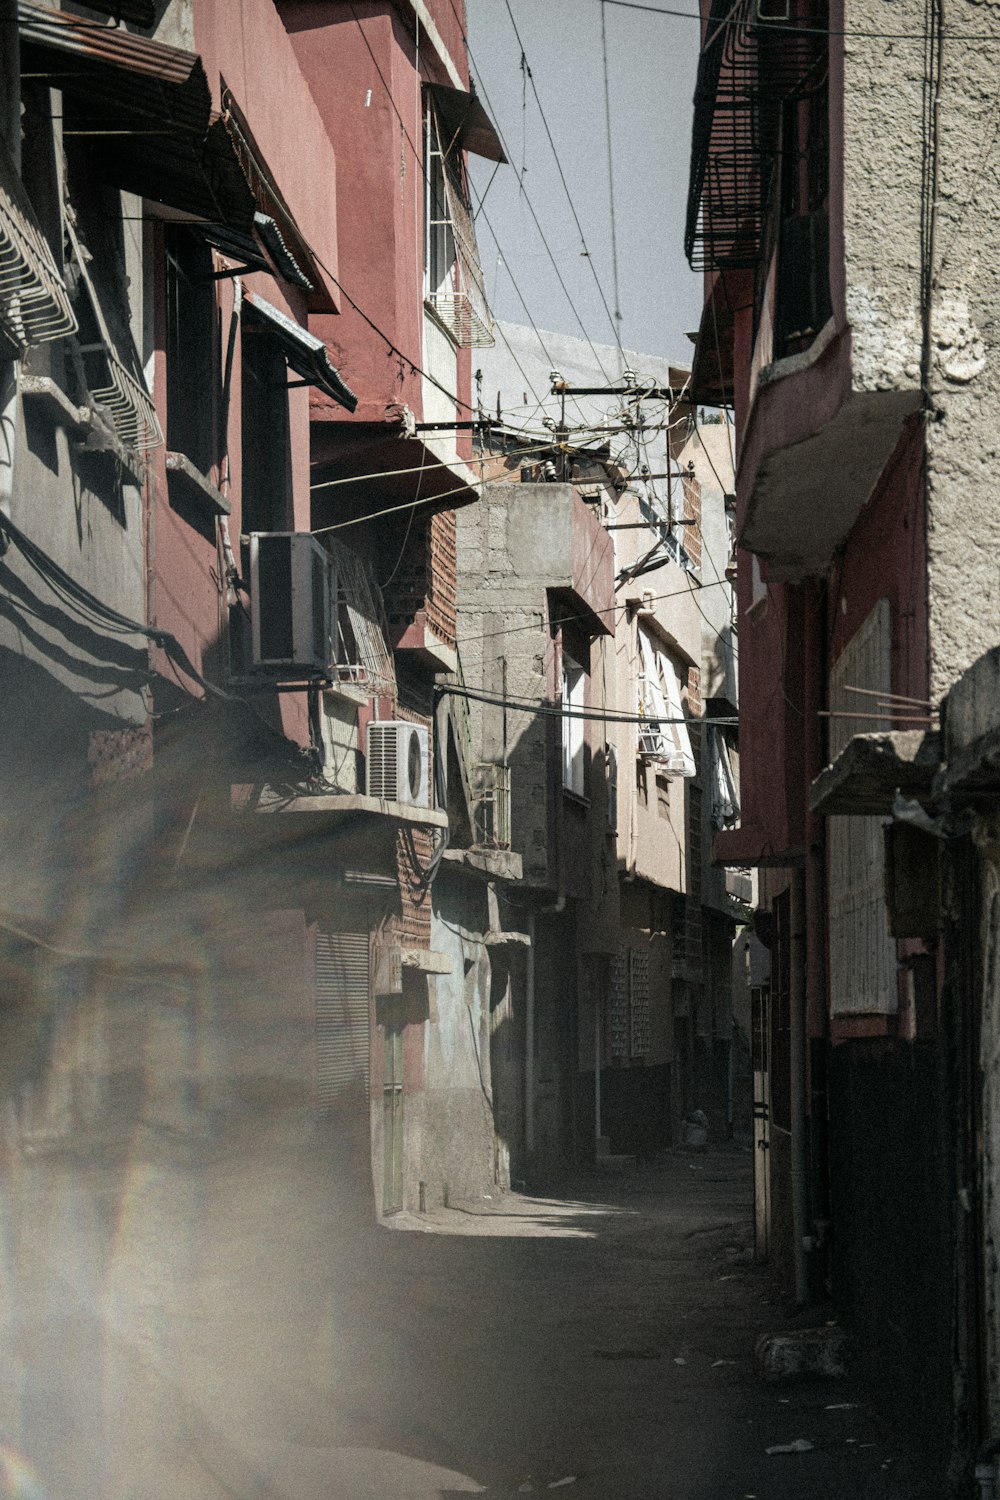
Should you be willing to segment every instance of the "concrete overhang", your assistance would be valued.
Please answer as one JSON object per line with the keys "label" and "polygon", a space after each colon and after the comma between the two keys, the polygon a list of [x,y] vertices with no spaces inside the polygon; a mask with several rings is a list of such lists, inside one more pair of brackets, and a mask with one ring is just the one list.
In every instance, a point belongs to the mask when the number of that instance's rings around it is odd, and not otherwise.
{"label": "concrete overhang", "polygon": [[523,878],[523,861],[520,853],[509,850],[482,848],[456,849],[449,848],[444,852],[443,859],[448,865],[462,869],[488,880],[496,879],[518,882]]}
{"label": "concrete overhang", "polygon": [[905,421],[920,408],[921,395],[917,387],[862,391],[852,388],[850,330],[837,330],[831,319],[808,350],[769,365],[759,373],[737,476],[739,543],[766,563],[768,580],[793,582],[825,573],[837,548],[844,542],[899,441]]}
{"label": "concrete overhang", "polygon": [[854,735],[840,754],[812,783],[810,801],[811,810],[821,816],[890,816],[898,793],[915,800],[929,799],[932,794],[935,777],[941,766],[941,735],[935,731],[908,730],[875,732]]}
{"label": "concrete overhang", "polygon": [[713,866],[749,868],[797,866],[803,862],[805,850],[801,845],[775,846],[773,839],[756,824],[745,824],[738,827],[717,832],[712,839],[711,862]]}
{"label": "concrete overhang", "polygon": [[409,947],[398,949],[398,959],[402,968],[434,975],[447,975],[453,972],[454,964],[449,955],[433,950]]}
{"label": "concrete overhang", "polygon": [[1000,646],[978,659],[962,676],[949,692],[946,702],[945,727],[945,766],[941,779],[941,789],[951,796],[973,801],[979,796],[995,797],[1000,785]]}
{"label": "concrete overhang", "polygon": [[360,794],[329,792],[288,796],[275,788],[266,785],[252,790],[252,795],[248,796],[244,788],[233,788],[232,805],[235,811],[252,811],[258,814],[306,815],[314,817],[326,817],[337,820],[367,818],[395,824],[446,829],[449,821],[447,810],[417,807],[391,800]]}
{"label": "concrete overhang", "polygon": [[393,507],[412,504],[417,519],[441,510],[461,508],[478,500],[480,471],[456,456],[443,456],[432,440],[414,431],[404,415],[381,413],[381,420],[353,420],[313,387],[310,408],[312,443],[311,486],[314,525],[320,526],[391,511]]}
{"label": "concrete overhang", "polygon": [[529,934],[514,931],[500,930],[493,930],[486,933],[484,937],[484,944],[488,947],[530,947],[532,942]]}
{"label": "concrete overhang", "polygon": [[434,671],[453,674],[458,672],[458,651],[441,639],[426,622],[426,611],[418,610],[414,619],[408,625],[390,627],[390,643],[394,651],[405,651]]}

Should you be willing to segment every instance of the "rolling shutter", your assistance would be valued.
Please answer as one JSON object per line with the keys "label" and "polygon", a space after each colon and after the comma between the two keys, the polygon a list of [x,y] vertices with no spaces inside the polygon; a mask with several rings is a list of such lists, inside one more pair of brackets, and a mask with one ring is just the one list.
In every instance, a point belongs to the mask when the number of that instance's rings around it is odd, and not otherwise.
{"label": "rolling shutter", "polygon": [[316,938],[316,1009],[317,1103],[320,1110],[329,1110],[351,1104],[362,1105],[367,1100],[369,1089],[369,933],[321,933]]}

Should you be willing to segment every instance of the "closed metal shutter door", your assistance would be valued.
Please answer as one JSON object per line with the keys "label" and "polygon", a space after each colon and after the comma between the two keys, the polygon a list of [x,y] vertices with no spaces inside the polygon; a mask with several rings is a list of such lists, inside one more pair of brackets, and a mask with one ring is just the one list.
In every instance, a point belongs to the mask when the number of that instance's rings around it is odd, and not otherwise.
{"label": "closed metal shutter door", "polygon": [[365,933],[318,933],[316,943],[316,1003],[317,1103],[321,1111],[367,1101],[369,1086],[369,935]]}

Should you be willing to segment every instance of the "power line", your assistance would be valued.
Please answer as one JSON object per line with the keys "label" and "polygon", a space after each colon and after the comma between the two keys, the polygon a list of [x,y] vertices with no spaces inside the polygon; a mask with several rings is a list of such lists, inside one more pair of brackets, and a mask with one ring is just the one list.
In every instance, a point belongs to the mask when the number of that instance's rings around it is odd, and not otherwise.
{"label": "power line", "polygon": [[[878,40],[907,40],[925,43],[925,33],[874,31],[806,26],[795,24],[793,28],[777,22],[756,19],[753,24],[754,29],[763,32],[806,34]],[[637,0],[601,0],[601,4],[661,15],[692,20],[702,23],[701,13],[649,5]],[[1000,33],[948,33],[948,40],[977,42],[1000,41]],[[717,31],[726,26],[745,26],[745,20],[733,16],[712,22]]]}
{"label": "power line", "polygon": [[605,19],[605,9],[602,2],[601,9],[601,31],[607,158],[608,162],[610,219],[616,334],[620,352],[621,346],[619,331],[622,317],[620,307],[620,298],[613,161],[607,43]]}
{"label": "power line", "polygon": [[[582,255],[588,260],[601,300],[614,332],[616,345],[621,353],[620,339],[592,257],[589,251],[573,198],[568,186],[527,60],[513,16],[510,16],[525,64],[526,70],[553,153],[558,171],[580,239]],[[449,0],[450,7],[459,24],[463,41],[470,61],[475,68],[480,91],[488,107],[499,137],[509,159],[514,160],[498,123],[496,111],[493,106],[471,47],[463,19],[455,5],[454,0]],[[558,268],[530,197],[522,181],[521,190],[541,239],[558,275]],[[607,374],[569,294],[564,287],[569,303],[599,366],[607,379]]]}
{"label": "power line", "polygon": [[528,712],[538,716],[617,724],[661,725],[666,724],[703,724],[738,726],[737,716],[703,718],[693,717],[655,717],[614,710],[566,709],[547,700],[495,695],[457,685],[439,684],[435,690],[438,695],[454,696],[505,708],[512,712]]}
{"label": "power line", "polygon": [[[509,0],[504,1],[521,54],[527,77],[530,83],[561,182],[579,235],[583,254],[591,266],[602,302],[609,319],[620,356],[625,361],[620,336],[620,313],[617,306],[617,285],[615,317],[611,314],[585,239],[573,196],[570,190],[547,118],[545,114],[531,68],[528,64],[525,50]],[[588,336],[591,349],[606,379],[607,374]]]}
{"label": "power line", "polygon": [[[503,627],[499,629],[475,634],[459,634],[459,648],[464,643],[480,642],[492,639],[505,638],[510,635],[528,631],[537,631],[546,627],[542,618],[527,624]],[[586,621],[596,616],[600,617],[618,612],[627,613],[630,605],[616,603],[608,607],[596,608],[574,614],[559,614],[560,622]],[[690,595],[693,591],[690,587],[648,596],[650,602],[656,602],[667,599]],[[701,589],[718,586],[712,582],[701,585]]]}

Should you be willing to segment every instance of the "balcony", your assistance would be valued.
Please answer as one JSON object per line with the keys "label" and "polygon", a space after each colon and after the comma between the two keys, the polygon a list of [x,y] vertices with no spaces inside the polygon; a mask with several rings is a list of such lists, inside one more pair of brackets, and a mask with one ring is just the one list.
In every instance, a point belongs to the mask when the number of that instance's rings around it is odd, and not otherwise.
{"label": "balcony", "polygon": [[511,846],[511,775],[510,766],[489,762],[474,765],[472,783],[474,814],[474,847],[493,850],[509,850]]}
{"label": "balcony", "polygon": [[[737,531],[740,544],[766,562],[769,581],[796,581],[825,572],[893,454],[907,419],[919,407],[918,352],[899,295],[899,273],[916,253],[903,231],[873,221],[872,171],[885,178],[891,167],[848,154],[848,141],[831,142],[826,0],[791,0],[785,20],[763,18],[756,0],[713,0],[700,62],[696,92],[686,247],[693,268],[718,272],[706,302],[694,363],[696,388],[703,399],[735,399],[741,443],[737,476]],[[851,97],[872,139],[895,139],[900,125],[886,92],[866,91]],[[859,286],[845,288],[844,242]],[[887,185],[883,201],[898,202],[902,224],[910,210]]]}

